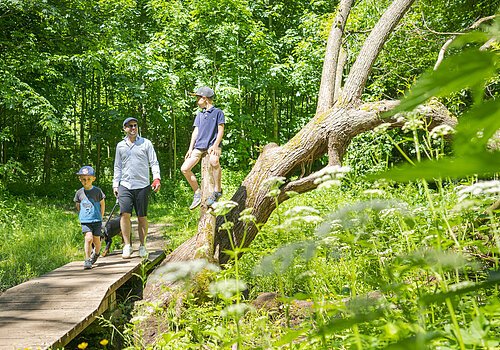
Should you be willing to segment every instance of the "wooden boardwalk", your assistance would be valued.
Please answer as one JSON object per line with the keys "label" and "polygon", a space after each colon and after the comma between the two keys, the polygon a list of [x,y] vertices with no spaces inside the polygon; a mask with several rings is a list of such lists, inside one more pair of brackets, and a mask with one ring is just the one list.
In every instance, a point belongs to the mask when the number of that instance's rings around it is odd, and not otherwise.
{"label": "wooden boardwalk", "polygon": [[83,270],[83,261],[73,262],[44,275],[21,284],[5,291],[0,297],[0,350],[46,349],[62,347],[79,334],[99,316],[110,307],[114,305],[116,298],[115,291],[134,275],[159,263],[164,257],[162,240],[158,236],[149,234],[147,246],[150,253],[149,259],[143,263],[137,254],[137,242],[131,259],[121,259],[121,251],[116,251],[105,257],[100,257],[92,270]]}

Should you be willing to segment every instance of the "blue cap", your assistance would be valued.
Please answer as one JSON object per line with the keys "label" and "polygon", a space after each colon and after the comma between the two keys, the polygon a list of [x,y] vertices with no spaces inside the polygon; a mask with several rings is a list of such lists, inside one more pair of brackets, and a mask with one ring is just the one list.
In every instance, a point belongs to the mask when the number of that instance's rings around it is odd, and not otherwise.
{"label": "blue cap", "polygon": [[125,127],[130,121],[134,121],[138,122],[139,121],[135,118],[133,117],[130,117],[126,118],[123,122],[123,127]]}
{"label": "blue cap", "polygon": [[194,94],[192,95],[206,97],[208,98],[212,98],[215,94],[214,91],[210,88],[206,86],[205,86],[198,88]]}
{"label": "blue cap", "polygon": [[84,175],[95,176],[95,172],[93,168],[90,166],[84,166],[80,168],[80,170],[75,174],[80,175]]}

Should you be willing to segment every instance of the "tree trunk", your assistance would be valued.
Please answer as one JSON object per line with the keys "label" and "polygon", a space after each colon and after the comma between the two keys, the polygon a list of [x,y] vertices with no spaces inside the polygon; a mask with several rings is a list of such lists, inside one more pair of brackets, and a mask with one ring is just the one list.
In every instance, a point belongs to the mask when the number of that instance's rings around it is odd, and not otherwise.
{"label": "tree trunk", "polygon": [[333,23],[329,34],[323,66],[322,75],[318,97],[318,101],[316,114],[325,112],[334,105],[335,95],[337,80],[337,68],[339,61],[339,56],[341,52],[342,37],[347,20],[354,0],[342,0],[339,6],[338,13]]}
{"label": "tree trunk", "polygon": [[384,13],[364,43],[352,68],[347,78],[341,99],[343,103],[349,104],[358,102],[360,98],[373,64],[386,41],[388,37],[415,0],[395,0]]}

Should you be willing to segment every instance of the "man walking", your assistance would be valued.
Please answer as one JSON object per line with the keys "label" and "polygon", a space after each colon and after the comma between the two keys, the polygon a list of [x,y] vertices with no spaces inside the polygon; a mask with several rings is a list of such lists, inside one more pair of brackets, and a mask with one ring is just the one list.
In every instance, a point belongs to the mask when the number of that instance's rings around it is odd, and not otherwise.
{"label": "man walking", "polygon": [[[136,118],[130,117],[123,120],[123,129],[126,134],[125,138],[117,144],[115,158],[114,167],[113,190],[119,201],[121,218],[120,223],[124,244],[122,252],[122,259],[130,258],[133,251],[131,243],[131,218],[132,210],[134,207],[138,220],[138,232],[140,243],[139,250],[139,256],[144,259],[148,254],[145,244],[148,228],[147,213],[148,203],[148,199],[151,189],[156,192],[160,190],[160,172],[159,163],[153,145],[149,140],[138,135],[138,122]],[[150,186],[149,168],[151,168],[152,175],[154,180]]]}

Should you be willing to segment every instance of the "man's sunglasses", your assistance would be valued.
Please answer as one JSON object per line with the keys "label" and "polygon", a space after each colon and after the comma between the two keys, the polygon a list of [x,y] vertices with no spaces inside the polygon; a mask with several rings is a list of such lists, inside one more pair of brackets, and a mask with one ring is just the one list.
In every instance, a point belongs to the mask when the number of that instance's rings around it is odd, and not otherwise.
{"label": "man's sunglasses", "polygon": [[128,124],[127,127],[133,129],[133,128],[137,128],[138,126],[138,124]]}

